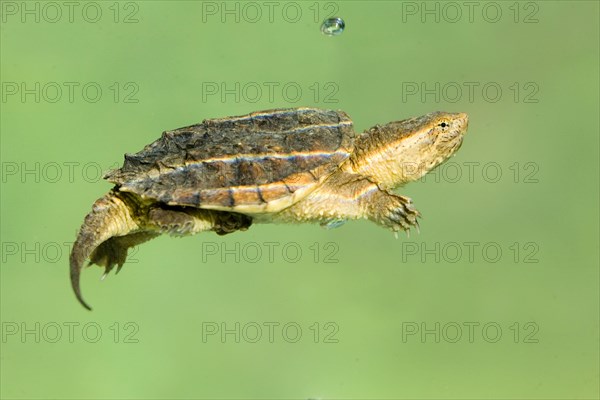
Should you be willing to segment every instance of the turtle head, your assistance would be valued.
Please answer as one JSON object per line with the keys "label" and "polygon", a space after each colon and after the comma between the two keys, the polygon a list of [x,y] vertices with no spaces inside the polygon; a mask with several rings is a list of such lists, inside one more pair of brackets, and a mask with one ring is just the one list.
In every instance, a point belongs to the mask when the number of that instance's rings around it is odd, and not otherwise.
{"label": "turtle head", "polygon": [[422,116],[375,126],[364,133],[356,140],[354,152],[351,158],[352,167],[358,173],[369,176],[383,188],[393,188],[420,178],[428,172],[445,161],[459,149],[468,125],[468,116],[464,113],[435,112]]}

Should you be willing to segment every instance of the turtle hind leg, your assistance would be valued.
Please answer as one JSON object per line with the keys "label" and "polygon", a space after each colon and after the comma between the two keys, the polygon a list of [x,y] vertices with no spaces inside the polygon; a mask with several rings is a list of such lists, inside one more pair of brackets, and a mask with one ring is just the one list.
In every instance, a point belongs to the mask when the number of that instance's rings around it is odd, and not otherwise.
{"label": "turtle hind leg", "polygon": [[[104,242],[112,238],[127,235],[140,229],[135,217],[138,209],[137,205],[120,197],[117,191],[113,190],[95,202],[90,213],[86,217],[72,248],[69,260],[70,266],[70,276],[73,290],[77,298],[84,307],[91,310],[90,306],[83,300],[80,287],[80,273],[85,261]],[[108,253],[109,245],[104,250],[97,254],[96,260],[111,263],[112,257],[106,258],[101,255]],[[122,256],[115,258],[120,261]]]}
{"label": "turtle hind leg", "polygon": [[252,218],[245,215],[231,212],[217,211],[184,207],[160,207],[151,209],[148,214],[149,219],[148,223],[157,227],[160,233],[167,233],[176,236],[185,236],[194,234],[205,231],[213,231],[220,235],[224,235],[230,233],[240,230],[245,231],[252,225]]}
{"label": "turtle hind leg", "polygon": [[90,213],[86,217],[71,251],[70,258],[70,275],[72,287],[77,298],[84,307],[90,310],[92,309],[83,299],[80,286],[80,274],[85,261],[89,258],[91,264],[97,264],[105,267],[105,275],[117,264],[119,271],[126,259],[128,249],[164,233],[183,236],[211,230],[221,235],[248,228],[252,222],[251,218],[241,214],[199,209],[188,207],[170,207],[163,204],[148,205],[137,196],[114,189],[106,195],[95,202]]}
{"label": "turtle hind leg", "polygon": [[136,246],[159,236],[163,233],[168,233],[176,235],[184,235],[193,228],[194,222],[193,218],[184,213],[158,209],[151,209],[148,214],[148,219],[145,228],[149,230],[141,230],[120,236],[114,236],[106,240],[96,247],[89,257],[89,265],[95,264],[104,267],[105,271],[102,278],[108,275],[113,268],[117,266],[116,273],[119,273],[126,260],[129,248]]}
{"label": "turtle hind leg", "polygon": [[113,268],[116,264],[117,268],[116,274],[120,271],[127,258],[128,249],[138,245],[159,236],[159,233],[150,231],[142,231],[122,236],[116,236],[109,239],[100,244],[92,253],[89,258],[90,260],[89,265],[94,264],[105,267],[105,272],[103,277],[107,275]]}
{"label": "turtle hind leg", "polygon": [[96,264],[105,267],[105,276],[117,265],[117,274],[125,262],[127,257],[128,249],[150,240],[164,233],[174,236],[187,236],[206,231],[215,231],[219,236],[241,230],[246,230],[252,223],[251,218],[241,214],[188,208],[170,207],[153,207],[148,211],[147,220],[144,227],[146,230],[137,231],[123,236],[114,236],[100,244],[90,255],[90,264]]}

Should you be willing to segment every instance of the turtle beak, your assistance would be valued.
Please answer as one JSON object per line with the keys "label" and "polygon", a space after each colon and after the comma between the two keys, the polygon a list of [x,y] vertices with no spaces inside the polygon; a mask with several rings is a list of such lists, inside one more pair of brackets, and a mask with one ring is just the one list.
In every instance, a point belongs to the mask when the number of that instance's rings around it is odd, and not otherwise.
{"label": "turtle beak", "polygon": [[468,114],[464,113],[457,113],[455,118],[455,122],[456,126],[461,133],[464,134],[466,133],[468,126],[468,121],[469,119]]}

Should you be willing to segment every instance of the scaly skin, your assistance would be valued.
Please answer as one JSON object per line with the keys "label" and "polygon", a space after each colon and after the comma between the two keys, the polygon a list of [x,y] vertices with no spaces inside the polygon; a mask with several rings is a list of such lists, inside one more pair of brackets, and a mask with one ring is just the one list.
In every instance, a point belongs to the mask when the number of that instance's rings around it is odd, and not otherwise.
{"label": "scaly skin", "polygon": [[90,258],[90,264],[104,265],[106,274],[117,264],[117,273],[126,260],[127,249],[165,233],[180,236],[211,230],[221,235],[246,229],[253,223],[281,222],[285,223],[318,222],[324,225],[333,222],[364,218],[396,232],[418,225],[419,212],[413,208],[411,199],[389,192],[393,189],[419,178],[449,158],[460,146],[468,124],[468,116],[463,113],[447,113],[437,112],[418,117],[374,127],[368,130],[355,140],[351,154],[323,183],[304,198],[279,212],[246,215],[234,212],[202,209],[193,207],[171,206],[152,200],[142,200],[137,194],[119,191],[118,186],[94,203],[92,211],[87,215],[74,244],[70,258],[71,282],[77,298],[85,308],[91,309],[82,297],[79,282],[80,272],[86,259]]}
{"label": "scaly skin", "polygon": [[272,217],[277,222],[319,222],[325,225],[328,221],[366,218],[395,232],[401,230],[408,231],[411,226],[418,226],[417,218],[420,214],[413,206],[410,198],[394,194],[388,191],[420,178],[446,160],[460,148],[468,123],[467,114],[432,113],[425,116],[374,127],[368,130],[355,141],[354,149],[349,159],[321,186],[304,199]]}
{"label": "scaly skin", "polygon": [[192,235],[204,231],[212,230],[221,235],[240,230],[245,230],[253,223],[249,217],[235,213],[226,213],[208,210],[169,206],[159,203],[142,201],[137,195],[118,191],[116,188],[95,202],[90,213],[86,217],[75,242],[70,257],[70,267],[71,283],[77,298],[84,307],[91,311],[90,306],[83,299],[80,288],[80,273],[86,259],[90,258],[90,263],[105,267],[105,276],[117,265],[117,274],[126,260],[128,249],[165,233],[176,236]]}

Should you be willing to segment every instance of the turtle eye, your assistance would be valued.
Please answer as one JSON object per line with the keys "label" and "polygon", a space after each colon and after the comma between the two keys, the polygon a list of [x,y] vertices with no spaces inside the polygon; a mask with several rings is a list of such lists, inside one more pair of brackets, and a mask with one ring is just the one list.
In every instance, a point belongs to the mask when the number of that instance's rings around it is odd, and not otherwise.
{"label": "turtle eye", "polygon": [[443,128],[444,128],[448,126],[449,125],[445,122],[443,122],[438,125]]}

